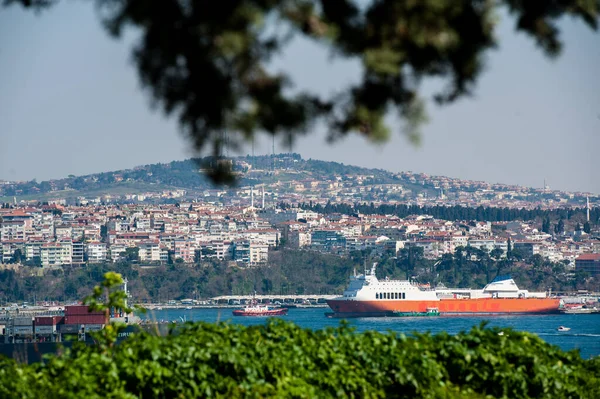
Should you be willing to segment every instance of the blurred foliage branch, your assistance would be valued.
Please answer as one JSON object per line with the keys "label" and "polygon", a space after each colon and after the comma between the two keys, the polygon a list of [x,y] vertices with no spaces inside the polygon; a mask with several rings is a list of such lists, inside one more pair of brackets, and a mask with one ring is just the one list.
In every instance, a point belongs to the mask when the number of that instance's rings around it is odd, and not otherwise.
{"label": "blurred foliage branch", "polygon": [[120,311],[129,314],[133,312],[134,308],[140,311],[144,311],[144,309],[136,305],[132,308],[127,305],[127,294],[122,288],[124,281],[121,274],[112,271],[104,273],[104,280],[93,288],[92,292],[89,296],[85,297],[83,303],[89,306],[89,311],[97,311],[104,312],[105,316],[105,328],[93,334],[101,347],[105,348],[113,346],[117,339],[118,333],[126,327],[126,324],[122,322],[111,322],[110,317],[111,310],[116,312]]}
{"label": "blurred foliage branch", "polygon": [[[132,0],[95,0],[105,28],[113,36],[118,38],[127,26],[137,27],[142,34],[132,53],[142,84],[151,93],[153,104],[169,115],[176,115],[183,130],[198,153],[209,149],[216,159],[222,158],[225,149],[238,150],[258,132],[284,136],[290,144],[296,136],[307,132],[311,124],[321,118],[326,121],[331,142],[354,131],[376,142],[383,142],[390,137],[390,128],[384,119],[389,110],[395,109],[406,123],[404,132],[411,141],[418,143],[420,127],[427,119],[423,100],[419,94],[419,83],[423,78],[436,77],[447,81],[446,89],[434,96],[439,104],[451,103],[470,94],[483,69],[485,52],[496,46],[495,27],[499,8],[505,8],[516,20],[516,29],[530,35],[547,56],[556,57],[562,48],[558,20],[565,15],[581,20],[592,29],[597,30],[600,5],[599,0],[561,0],[539,1],[504,0],[372,0],[363,2],[348,0],[231,0],[209,1],[169,0],[154,1]],[[338,57],[362,60],[362,81],[325,98],[307,91],[290,91],[293,84],[289,76],[269,71],[268,65],[273,56],[284,49],[293,35],[302,35],[316,41]],[[216,183],[234,183],[231,170],[226,163],[216,161],[204,166],[204,172]],[[16,3],[39,10],[54,4],[54,0],[4,0],[5,5]]]}

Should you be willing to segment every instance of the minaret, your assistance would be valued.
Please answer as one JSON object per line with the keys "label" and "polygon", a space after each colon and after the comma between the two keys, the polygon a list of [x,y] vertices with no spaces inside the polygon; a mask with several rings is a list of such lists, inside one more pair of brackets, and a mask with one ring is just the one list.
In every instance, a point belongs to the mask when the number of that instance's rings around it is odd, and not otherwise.
{"label": "minaret", "polygon": [[253,187],[251,187],[251,206],[253,209],[254,205],[254,198]]}
{"label": "minaret", "polygon": [[[273,135],[272,140],[272,172],[274,172],[275,168],[275,135]],[[264,206],[263,207],[264,209]]]}
{"label": "minaret", "polygon": [[590,218],[590,209],[589,196],[587,196],[586,199],[586,219],[589,224]]}
{"label": "minaret", "polygon": [[125,293],[125,297],[124,302],[126,307],[128,306],[128,302],[127,300],[129,296],[129,293],[127,287],[128,280],[129,279],[125,278],[123,280],[123,290]]}
{"label": "minaret", "polygon": [[262,208],[265,209],[265,194],[264,185],[262,188]]}

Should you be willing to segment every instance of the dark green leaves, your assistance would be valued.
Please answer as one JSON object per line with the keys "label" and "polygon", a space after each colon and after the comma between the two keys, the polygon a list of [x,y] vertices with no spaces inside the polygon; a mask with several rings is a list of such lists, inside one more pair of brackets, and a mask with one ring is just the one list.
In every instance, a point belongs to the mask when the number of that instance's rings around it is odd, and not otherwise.
{"label": "dark green leaves", "polygon": [[220,397],[278,397],[282,398],[347,397],[373,398],[394,397],[439,398],[597,398],[600,393],[600,371],[598,359],[582,360],[577,352],[564,352],[531,334],[508,330],[488,329],[482,326],[456,336],[421,334],[411,336],[373,332],[357,333],[345,325],[337,328],[314,331],[275,319],[266,325],[247,327],[230,324],[187,323],[164,337],[143,333],[126,340],[108,352],[96,347],[84,347],[51,359],[44,365],[20,365],[12,361],[0,359],[0,396],[5,397]]}

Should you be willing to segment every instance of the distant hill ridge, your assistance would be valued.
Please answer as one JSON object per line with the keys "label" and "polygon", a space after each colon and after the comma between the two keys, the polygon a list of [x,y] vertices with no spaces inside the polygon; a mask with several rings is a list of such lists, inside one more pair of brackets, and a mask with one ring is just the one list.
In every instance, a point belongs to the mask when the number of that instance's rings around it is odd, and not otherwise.
{"label": "distant hill ridge", "polygon": [[[210,158],[193,158],[184,160],[138,166],[131,169],[127,169],[83,175],[79,176],[71,175],[65,178],[48,180],[39,182],[35,180],[23,182],[4,182],[0,187],[0,196],[28,196],[54,192],[105,190],[109,192],[112,187],[131,185],[135,183],[141,183],[145,189],[151,189],[146,185],[156,185],[155,189],[179,189],[194,190],[214,188],[203,175],[199,165]],[[252,156],[236,157],[232,159],[234,171],[238,174],[240,185],[257,184],[262,183],[253,176],[252,170],[259,170],[267,172],[280,171],[292,171],[310,176],[320,177],[324,175],[367,174],[391,174],[390,172],[318,160],[305,160],[298,154],[276,154],[278,155]]]}
{"label": "distant hill ridge", "polygon": [[[145,165],[128,169],[77,176],[71,175],[65,178],[38,182],[34,180],[23,182],[5,182],[0,185],[0,197],[25,196],[38,196],[43,194],[66,195],[74,196],[80,193],[101,192],[107,194],[129,190],[146,191],[156,191],[172,189],[203,190],[214,188],[201,172],[202,161],[210,161],[210,158],[193,158],[185,160]],[[368,177],[372,183],[385,184],[401,184],[411,188],[417,186],[421,189],[438,189],[436,185],[441,181],[449,181],[475,189],[488,187],[501,191],[519,186],[475,182],[439,176],[432,176],[422,173],[403,172],[395,173],[380,169],[373,169],[329,161],[309,159],[305,160],[297,153],[284,153],[273,155],[232,157],[233,168],[238,176],[238,186],[254,185],[285,178],[299,180],[311,178],[322,180],[332,178],[336,176],[361,175]]]}

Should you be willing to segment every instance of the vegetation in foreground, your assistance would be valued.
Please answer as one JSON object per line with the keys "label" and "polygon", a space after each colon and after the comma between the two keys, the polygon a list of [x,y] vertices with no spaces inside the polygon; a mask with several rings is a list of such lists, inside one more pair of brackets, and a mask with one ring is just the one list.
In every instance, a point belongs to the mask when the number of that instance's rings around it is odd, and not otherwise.
{"label": "vegetation in foreground", "polygon": [[275,320],[264,325],[247,327],[233,324],[188,323],[167,336],[142,333],[113,347],[104,345],[81,347],[60,356],[48,358],[46,364],[23,365],[7,359],[0,359],[0,396],[6,398],[72,397],[101,398],[286,397],[308,398],[332,397],[499,398],[600,398],[600,359],[583,360],[577,351],[565,352],[530,333],[493,329],[481,326],[455,336],[420,334],[410,335],[372,332],[358,333],[345,325],[332,329],[314,331],[298,327],[292,323]]}

